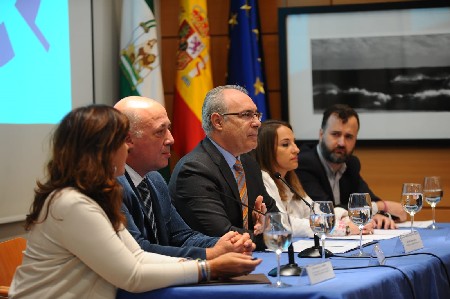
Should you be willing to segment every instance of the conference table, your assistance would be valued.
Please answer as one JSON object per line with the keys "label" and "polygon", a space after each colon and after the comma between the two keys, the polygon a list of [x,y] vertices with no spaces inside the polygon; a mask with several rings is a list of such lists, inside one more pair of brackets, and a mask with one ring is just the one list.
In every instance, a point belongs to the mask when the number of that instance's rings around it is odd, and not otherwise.
{"label": "conference table", "polygon": [[[117,295],[117,299],[136,299],[169,298],[191,299],[195,298],[234,299],[242,298],[251,299],[275,298],[279,299],[290,298],[354,298],[375,299],[388,298],[404,299],[416,298],[450,298],[450,223],[438,223],[440,230],[417,229],[423,242],[423,248],[404,254],[398,237],[378,241],[378,245],[384,253],[386,260],[384,265],[376,265],[377,258],[358,258],[350,257],[357,250],[335,256],[328,259],[332,264],[335,277],[312,285],[307,275],[295,276],[283,276],[282,281],[293,286],[286,288],[271,288],[266,284],[232,284],[210,285],[195,285],[171,287],[143,293],[133,294],[120,290]],[[261,273],[266,275],[272,268],[276,267],[276,257],[274,252],[255,252],[254,255],[264,261],[255,269],[254,273]],[[320,258],[298,258],[295,253],[295,261],[301,268],[321,262]],[[281,265],[288,263],[288,253],[283,253],[281,257]],[[364,247],[364,251],[370,253],[375,245]],[[267,276],[272,282],[276,281],[276,277]]]}

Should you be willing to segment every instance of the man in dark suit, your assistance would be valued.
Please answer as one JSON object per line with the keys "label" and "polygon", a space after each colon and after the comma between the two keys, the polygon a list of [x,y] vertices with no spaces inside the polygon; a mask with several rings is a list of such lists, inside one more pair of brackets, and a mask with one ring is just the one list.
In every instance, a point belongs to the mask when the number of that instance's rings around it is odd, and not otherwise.
{"label": "man in dark suit", "polygon": [[324,200],[334,201],[335,206],[340,206],[347,209],[350,193],[369,193],[372,200],[372,208],[374,212],[374,223],[377,228],[396,228],[395,223],[388,217],[390,213],[402,221],[406,221],[406,213],[398,202],[384,201],[373,193],[360,174],[361,165],[359,159],[353,155],[360,124],[358,114],[350,106],[338,104],[332,106],[325,110],[319,135],[319,144],[314,147],[303,146],[299,154],[299,165],[296,171],[307,194],[315,201]]}
{"label": "man in dark suit", "polygon": [[177,212],[171,202],[167,185],[162,177],[156,170],[166,167],[170,156],[170,148],[174,141],[170,131],[170,123],[165,108],[155,100],[135,96],[122,99],[114,107],[126,115],[130,121],[130,131],[126,141],[129,148],[125,175],[118,178],[124,189],[124,198],[122,208],[127,220],[127,228],[144,250],[172,256],[207,259],[211,259],[227,252],[250,252],[256,247],[251,241],[249,235],[241,235],[236,232],[231,232],[222,236],[210,237],[191,229],[183,220]]}
{"label": "man in dark suit", "polygon": [[[202,125],[207,137],[198,144],[194,150],[182,158],[177,164],[172,174],[169,184],[170,193],[175,206],[180,214],[191,228],[212,236],[219,236],[231,230],[235,230],[241,233],[248,232],[253,236],[257,246],[257,250],[264,248],[261,236],[263,228],[263,216],[252,210],[267,211],[278,211],[275,202],[268,194],[264,186],[260,168],[256,161],[247,153],[256,147],[258,130],[261,124],[261,114],[244,88],[237,86],[218,86],[207,93],[202,109]],[[238,171],[239,165],[243,165],[243,173]]]}

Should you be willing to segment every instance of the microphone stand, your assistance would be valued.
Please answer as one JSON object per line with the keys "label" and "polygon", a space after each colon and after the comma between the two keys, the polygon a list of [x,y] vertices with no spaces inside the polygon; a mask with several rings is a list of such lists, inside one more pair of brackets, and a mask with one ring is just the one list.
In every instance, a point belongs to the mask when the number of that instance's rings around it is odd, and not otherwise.
{"label": "microphone stand", "polygon": [[[300,276],[301,271],[302,269],[295,263],[294,258],[294,251],[292,243],[291,244],[288,248],[288,253],[289,263],[285,265],[280,266],[280,276]],[[276,267],[269,271],[268,275],[274,277],[278,276],[277,275],[277,267]]]}
{"label": "microphone stand", "polygon": [[[319,238],[315,233],[314,235],[314,246],[312,247],[307,248],[302,251],[298,253],[298,257],[303,258],[321,258],[322,256],[322,246],[320,246]],[[332,252],[326,249],[325,250],[325,257],[328,258],[333,256]]]}
{"label": "microphone stand", "polygon": [[[305,249],[298,254],[298,257],[303,258],[318,258],[322,257],[322,246],[320,246],[319,238],[315,233],[314,236],[314,246],[309,248]],[[289,188],[291,192],[301,199],[310,209],[313,209],[310,203],[307,201],[291,186],[287,182],[281,175],[279,172],[275,172],[277,173],[274,173],[275,178],[279,179],[280,180]],[[325,250],[325,257],[328,258],[334,255],[332,252],[326,249]]]}

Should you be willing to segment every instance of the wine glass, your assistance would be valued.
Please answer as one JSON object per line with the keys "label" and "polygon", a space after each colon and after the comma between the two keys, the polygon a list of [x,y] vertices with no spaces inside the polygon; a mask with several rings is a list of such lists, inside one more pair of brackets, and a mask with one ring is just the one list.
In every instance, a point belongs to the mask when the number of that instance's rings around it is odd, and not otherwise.
{"label": "wine glass", "polygon": [[334,206],[332,201],[315,201],[311,203],[310,222],[310,226],[313,232],[320,237],[321,241],[322,256],[322,260],[325,260],[325,242],[326,236],[329,236],[332,232],[334,228],[335,222]]}
{"label": "wine glass", "polygon": [[287,250],[291,242],[292,236],[292,231],[290,222],[288,214],[277,212],[265,213],[264,224],[264,231],[263,236],[265,244],[268,249],[275,251],[277,258],[277,281],[269,285],[271,287],[275,287],[279,288],[292,286],[282,282],[280,276],[280,256],[283,250]]}
{"label": "wine glass", "polygon": [[362,232],[365,225],[371,220],[372,214],[372,209],[371,198],[368,193],[351,193],[349,199],[348,206],[348,210],[349,216],[352,222],[357,225],[360,231],[360,241],[359,252],[354,255],[361,257],[370,256],[370,254],[363,252],[362,247]]}
{"label": "wine glass", "polygon": [[403,183],[401,204],[403,208],[411,217],[411,232],[413,232],[414,215],[420,211],[422,207],[423,203],[422,185],[415,183]]}
{"label": "wine glass", "polygon": [[441,187],[440,181],[440,177],[436,176],[431,176],[429,177],[425,177],[424,181],[423,190],[423,195],[427,203],[431,206],[432,210],[432,224],[427,228],[432,229],[438,229],[438,228],[435,221],[435,208],[436,206],[440,201],[443,195],[443,191]]}

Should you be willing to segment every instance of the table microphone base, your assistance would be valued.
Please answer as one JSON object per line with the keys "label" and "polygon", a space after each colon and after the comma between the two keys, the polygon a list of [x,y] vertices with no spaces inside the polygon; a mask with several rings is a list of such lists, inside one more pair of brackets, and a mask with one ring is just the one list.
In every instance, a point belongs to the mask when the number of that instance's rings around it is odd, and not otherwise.
{"label": "table microphone base", "polygon": [[[317,247],[315,246],[306,249],[300,252],[299,251],[298,257],[303,258],[318,258],[322,257],[322,247],[320,246]],[[326,249],[325,250],[325,257],[328,258],[333,256],[333,253],[330,251]]]}
{"label": "table microphone base", "polygon": [[[280,266],[280,276],[300,276],[301,271],[302,269],[298,265],[294,263],[295,264],[288,264]],[[268,274],[269,276],[276,277],[277,275],[277,267],[274,267]]]}

